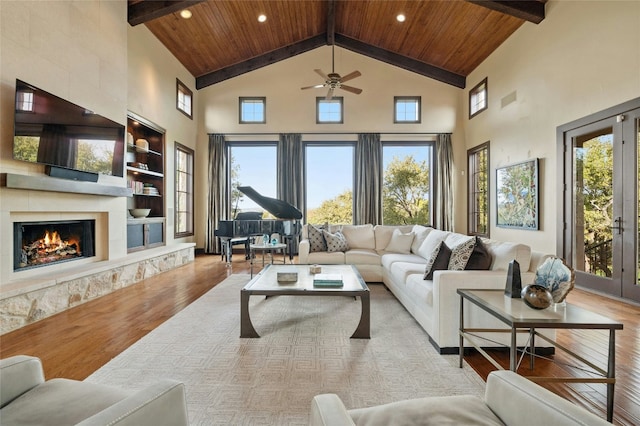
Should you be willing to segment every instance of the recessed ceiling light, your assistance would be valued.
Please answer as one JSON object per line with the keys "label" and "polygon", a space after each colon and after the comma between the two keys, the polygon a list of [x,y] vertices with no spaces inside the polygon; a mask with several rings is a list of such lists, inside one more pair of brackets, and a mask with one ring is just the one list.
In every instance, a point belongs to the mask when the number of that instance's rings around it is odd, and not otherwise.
{"label": "recessed ceiling light", "polygon": [[398,22],[404,22],[406,18],[404,14],[398,14],[396,18]]}
{"label": "recessed ceiling light", "polygon": [[191,11],[187,9],[184,9],[180,11],[180,16],[185,19],[188,19],[192,17],[192,13]]}
{"label": "recessed ceiling light", "polygon": [[262,14],[258,16],[258,21],[262,23],[263,21],[264,23],[267,19],[266,15]]}

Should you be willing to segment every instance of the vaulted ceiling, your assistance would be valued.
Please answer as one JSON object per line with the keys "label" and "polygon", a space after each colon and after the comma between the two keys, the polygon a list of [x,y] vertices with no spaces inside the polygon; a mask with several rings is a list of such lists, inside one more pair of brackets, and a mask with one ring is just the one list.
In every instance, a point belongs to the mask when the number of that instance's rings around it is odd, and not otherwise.
{"label": "vaulted ceiling", "polygon": [[[546,0],[491,1],[485,0],[208,0],[162,1],[128,0],[128,19],[130,25],[144,24],[194,76],[199,89],[319,47],[332,44],[461,88],[465,88],[467,75],[472,71],[525,22],[539,23],[544,19]],[[181,18],[180,11],[187,9],[193,14],[190,19]],[[405,22],[399,22],[396,18],[399,13],[406,16]],[[260,14],[266,15],[266,22],[257,21]]]}

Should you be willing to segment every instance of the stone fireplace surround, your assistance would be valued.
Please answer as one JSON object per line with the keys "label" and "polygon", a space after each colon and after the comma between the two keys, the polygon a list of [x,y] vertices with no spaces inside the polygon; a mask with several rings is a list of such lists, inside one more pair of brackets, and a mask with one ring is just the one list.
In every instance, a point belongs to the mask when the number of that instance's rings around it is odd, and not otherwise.
{"label": "stone fireplace surround", "polygon": [[9,216],[12,228],[15,222],[95,219],[95,256],[90,258],[82,258],[72,261],[19,271],[13,271],[13,260],[11,256],[1,256],[2,282],[0,289],[0,335],[128,286],[165,271],[181,266],[194,260],[194,243],[175,244],[138,252],[113,260],[109,260],[108,212],[11,212]]}

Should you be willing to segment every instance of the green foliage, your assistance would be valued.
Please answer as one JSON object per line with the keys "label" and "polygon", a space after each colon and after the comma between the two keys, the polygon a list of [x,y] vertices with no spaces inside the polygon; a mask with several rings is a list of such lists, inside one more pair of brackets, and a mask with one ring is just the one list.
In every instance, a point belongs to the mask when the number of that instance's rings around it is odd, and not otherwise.
{"label": "green foliage", "polygon": [[39,137],[27,136],[16,136],[14,139],[14,158],[21,160],[29,161],[33,162],[37,161],[37,156],[39,141]]}
{"label": "green foliage", "polygon": [[76,164],[77,169],[110,175],[112,174],[112,168],[113,152],[106,146],[101,146],[101,144],[95,144],[93,141],[89,142],[78,141],[78,154]]}
{"label": "green foliage", "polygon": [[430,187],[429,174],[429,167],[426,161],[416,162],[413,156],[409,155],[401,159],[394,157],[385,170],[383,188],[383,223],[391,225],[406,224],[429,224],[430,220],[428,195]]}
{"label": "green foliage", "polygon": [[352,191],[347,190],[333,199],[323,201],[321,205],[317,208],[307,212],[307,222],[314,224],[326,223],[337,224],[349,224],[353,223],[353,213],[352,209],[353,203],[353,196]]}

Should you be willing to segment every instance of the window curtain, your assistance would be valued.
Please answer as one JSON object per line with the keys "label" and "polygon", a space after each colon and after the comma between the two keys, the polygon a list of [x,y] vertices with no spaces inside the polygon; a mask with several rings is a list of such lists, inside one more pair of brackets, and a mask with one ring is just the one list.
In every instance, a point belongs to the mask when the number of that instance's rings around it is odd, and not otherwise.
{"label": "window curtain", "polygon": [[[289,134],[280,134],[279,139],[277,153],[277,168],[278,172],[277,181],[277,198],[287,202],[302,211],[304,216],[304,175],[303,171],[304,157],[304,153],[301,134],[297,133],[291,133]],[[291,248],[294,254],[298,254],[298,241],[294,239]]]}
{"label": "window curtain", "polygon": [[228,220],[228,216],[230,202],[227,189],[227,166],[228,158],[224,135],[220,134],[209,134],[209,141],[208,183],[209,190],[207,204],[207,215],[205,245],[204,249],[205,253],[220,253],[220,248],[216,240],[215,233],[219,220]]}
{"label": "window curtain", "polygon": [[354,204],[353,220],[354,224],[366,224],[370,223],[374,225],[382,224],[382,205],[381,201],[382,187],[382,167],[381,163],[382,155],[382,147],[379,133],[369,133],[367,134],[358,134],[358,139],[355,148],[355,181],[353,194]]}
{"label": "window curtain", "polygon": [[453,202],[454,198],[453,187],[453,155],[451,138],[451,134],[438,134],[436,145],[437,167],[437,202],[435,214],[435,228],[447,231],[453,231]]}

